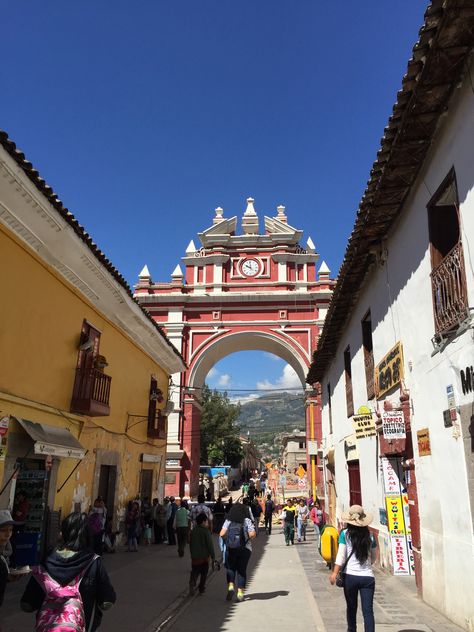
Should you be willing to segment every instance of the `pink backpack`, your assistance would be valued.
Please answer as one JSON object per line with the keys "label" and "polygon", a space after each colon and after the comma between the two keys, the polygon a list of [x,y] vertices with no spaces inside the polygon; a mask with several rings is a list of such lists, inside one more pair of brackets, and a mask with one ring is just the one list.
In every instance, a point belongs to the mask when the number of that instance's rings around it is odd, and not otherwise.
{"label": "pink backpack", "polygon": [[36,617],[36,632],[49,632],[53,629],[57,632],[86,632],[84,609],[81,595],[79,591],[80,582],[91,565],[99,556],[95,555],[90,562],[68,585],[63,586],[55,580],[40,566],[33,568],[33,575],[45,592],[45,597]]}

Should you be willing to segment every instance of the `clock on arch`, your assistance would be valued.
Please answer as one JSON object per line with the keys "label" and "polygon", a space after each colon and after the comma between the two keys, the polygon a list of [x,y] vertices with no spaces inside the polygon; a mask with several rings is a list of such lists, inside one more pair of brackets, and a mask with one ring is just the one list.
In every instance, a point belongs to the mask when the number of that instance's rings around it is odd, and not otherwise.
{"label": "clock on arch", "polygon": [[260,270],[260,264],[258,260],[253,258],[246,258],[241,265],[241,270],[244,275],[248,277],[253,277],[257,275]]}

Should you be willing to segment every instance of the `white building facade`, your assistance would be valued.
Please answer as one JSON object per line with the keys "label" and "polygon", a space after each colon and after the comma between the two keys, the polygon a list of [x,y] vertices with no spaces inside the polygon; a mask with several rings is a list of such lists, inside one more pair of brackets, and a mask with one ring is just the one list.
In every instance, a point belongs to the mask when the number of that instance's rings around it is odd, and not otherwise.
{"label": "white building facade", "polygon": [[[341,527],[340,516],[351,504],[360,504],[375,516],[371,527],[378,540],[381,566],[388,572],[402,576],[415,575],[417,587],[425,600],[466,630],[474,631],[474,534],[473,530],[474,488],[474,266],[474,106],[472,42],[473,14],[453,17],[449,3],[434,3],[429,10],[389,123],[359,211],[308,379],[311,384],[319,383],[322,403],[325,508],[331,522]],[[453,41],[459,45],[457,59],[452,58]]]}

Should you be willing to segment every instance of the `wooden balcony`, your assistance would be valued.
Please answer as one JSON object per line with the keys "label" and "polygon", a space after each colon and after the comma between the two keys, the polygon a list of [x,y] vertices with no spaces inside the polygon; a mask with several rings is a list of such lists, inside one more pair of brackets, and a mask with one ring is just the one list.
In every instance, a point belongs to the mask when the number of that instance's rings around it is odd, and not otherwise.
{"label": "wooden balcony", "polygon": [[72,399],[70,408],[71,412],[83,414],[91,416],[108,416],[110,412],[109,400],[110,396],[111,376],[107,375],[98,369],[92,368],[87,369],[77,368]]}
{"label": "wooden balcony", "polygon": [[155,413],[149,414],[148,421],[147,434],[148,438],[166,440],[167,438],[167,416],[162,415],[160,409]]}
{"label": "wooden balcony", "polygon": [[444,334],[456,329],[459,324],[469,316],[464,260],[462,244],[460,241],[446,256],[437,267],[433,269],[431,275],[433,304],[435,323],[435,330],[437,334]]}

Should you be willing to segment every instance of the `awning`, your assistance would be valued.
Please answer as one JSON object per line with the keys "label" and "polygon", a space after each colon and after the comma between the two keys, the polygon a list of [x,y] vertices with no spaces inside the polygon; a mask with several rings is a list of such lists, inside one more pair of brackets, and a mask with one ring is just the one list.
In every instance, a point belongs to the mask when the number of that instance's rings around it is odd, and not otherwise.
{"label": "awning", "polygon": [[20,424],[34,442],[34,453],[62,457],[80,459],[84,458],[86,450],[67,428],[51,426],[15,417]]}

